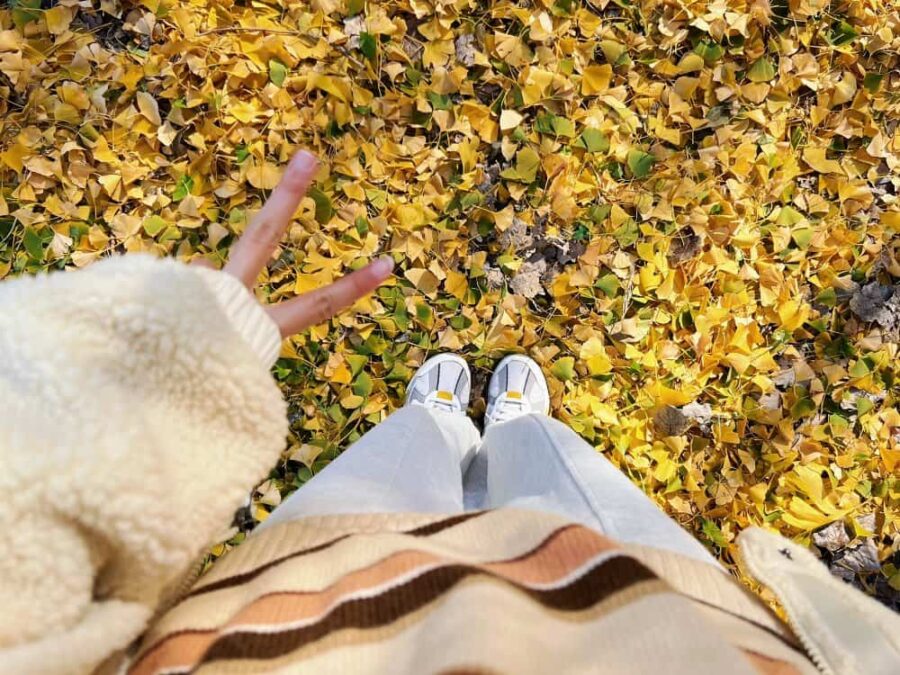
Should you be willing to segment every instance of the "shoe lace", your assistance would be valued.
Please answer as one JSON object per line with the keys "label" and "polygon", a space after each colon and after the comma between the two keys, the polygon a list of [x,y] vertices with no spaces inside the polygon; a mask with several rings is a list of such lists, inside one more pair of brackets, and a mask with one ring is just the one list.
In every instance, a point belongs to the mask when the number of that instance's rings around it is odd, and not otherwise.
{"label": "shoe lace", "polygon": [[448,412],[456,412],[459,407],[452,402],[439,400],[433,400],[429,403],[430,407],[442,410]]}
{"label": "shoe lace", "polygon": [[452,400],[447,400],[439,398],[435,396],[429,396],[423,404],[424,406],[446,412],[452,413],[460,411],[461,407],[458,399],[454,396]]}
{"label": "shoe lace", "polygon": [[527,413],[528,409],[523,401],[517,401],[509,399],[505,397],[502,397],[497,400],[491,417],[496,422],[504,422]]}

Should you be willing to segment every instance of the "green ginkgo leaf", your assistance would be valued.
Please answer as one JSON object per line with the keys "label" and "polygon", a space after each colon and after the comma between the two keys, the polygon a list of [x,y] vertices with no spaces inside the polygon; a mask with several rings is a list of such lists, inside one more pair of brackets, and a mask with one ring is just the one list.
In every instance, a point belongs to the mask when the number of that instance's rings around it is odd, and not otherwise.
{"label": "green ginkgo leaf", "polygon": [[649,173],[652,167],[655,162],[655,158],[651,155],[642,151],[633,149],[628,152],[627,159],[628,166],[633,176],[639,179],[646,177]]}
{"label": "green ginkgo leaf", "polygon": [[583,131],[576,144],[577,145],[585,148],[588,152],[597,153],[606,152],[610,146],[609,138],[598,129],[588,128]]}
{"label": "green ginkgo leaf", "polygon": [[315,204],[315,218],[321,225],[329,222],[334,214],[334,208],[331,199],[319,188],[313,187],[307,193],[310,198],[312,198]]}
{"label": "green ginkgo leaf", "polygon": [[194,181],[192,177],[188,175],[184,175],[179,178],[172,196],[172,199],[177,202],[182,200],[190,193],[194,186]]}
{"label": "green ginkgo leaf", "polygon": [[370,376],[365,372],[360,372],[352,386],[353,393],[364,398],[369,396],[373,389],[373,382]]}
{"label": "green ginkgo leaf", "polygon": [[13,22],[17,28],[22,28],[26,25],[41,18],[42,13],[41,8],[41,0],[16,0],[15,2],[9,1],[9,8],[10,6]]}
{"label": "green ginkgo leaf", "polygon": [[359,37],[359,48],[362,53],[367,59],[372,60],[375,58],[377,51],[377,44],[375,36],[367,32],[362,32]]}
{"label": "green ginkgo leaf", "polygon": [[516,163],[515,167],[504,170],[500,175],[504,178],[526,183],[530,183],[535,180],[540,163],[540,157],[536,151],[530,147],[525,147],[516,154]]}
{"label": "green ginkgo leaf", "polygon": [[23,245],[29,256],[36,261],[43,262],[44,258],[44,251],[42,238],[32,227],[26,227],[24,232],[23,241]]}
{"label": "green ginkgo leaf", "polygon": [[285,65],[279,61],[274,59],[268,61],[269,73],[269,78],[272,83],[279,87],[282,86],[287,76],[288,71]]}
{"label": "green ginkgo leaf", "polygon": [[774,79],[776,75],[776,71],[774,66],[771,61],[763,56],[755,61],[747,72],[748,79],[752,82],[768,82]]}
{"label": "green ginkgo leaf", "polygon": [[144,219],[142,226],[147,235],[151,237],[155,237],[167,227],[169,227],[167,221],[158,215],[154,214]]}
{"label": "green ginkgo leaf", "polygon": [[573,380],[575,376],[574,363],[575,361],[573,357],[562,357],[551,366],[551,373],[557,378],[563,381]]}

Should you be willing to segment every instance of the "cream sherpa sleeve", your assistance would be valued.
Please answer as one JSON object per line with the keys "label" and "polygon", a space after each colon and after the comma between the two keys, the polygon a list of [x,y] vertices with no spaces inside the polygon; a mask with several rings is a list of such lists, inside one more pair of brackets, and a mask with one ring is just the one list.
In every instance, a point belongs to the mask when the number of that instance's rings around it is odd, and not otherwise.
{"label": "cream sherpa sleeve", "polygon": [[227,524],[254,484],[263,479],[282,450],[287,429],[285,404],[269,372],[280,346],[278,329],[239,281],[225,274],[143,255],[112,258],[82,270],[7,281],[0,284],[0,480],[3,497],[0,525],[0,672],[85,672],[139,635],[164,592]]}

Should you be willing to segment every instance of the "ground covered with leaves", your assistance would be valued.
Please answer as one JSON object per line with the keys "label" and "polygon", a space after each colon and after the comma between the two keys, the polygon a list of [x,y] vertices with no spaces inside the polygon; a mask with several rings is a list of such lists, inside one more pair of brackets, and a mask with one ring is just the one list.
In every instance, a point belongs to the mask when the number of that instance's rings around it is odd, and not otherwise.
{"label": "ground covered with leaves", "polygon": [[291,442],[279,468],[259,490],[241,525],[247,527],[399,404],[411,372],[431,353],[450,349],[467,355],[482,385],[496,359],[509,350],[526,351],[541,363],[550,379],[554,411],[731,566],[735,561],[735,537],[745,526],[764,524],[817,549],[837,572],[890,602],[900,587],[900,435],[898,341],[900,330],[900,55],[898,3],[875,0],[521,0],[258,1],[254,0],[3,0],[0,23],[0,276],[86,265],[111,252],[136,251],[221,261],[296,149],[311,148],[325,160],[316,187],[301,208],[261,292],[272,301],[317,287],[385,252],[399,264],[393,281],[351,311],[286,345],[275,371],[291,404]]}

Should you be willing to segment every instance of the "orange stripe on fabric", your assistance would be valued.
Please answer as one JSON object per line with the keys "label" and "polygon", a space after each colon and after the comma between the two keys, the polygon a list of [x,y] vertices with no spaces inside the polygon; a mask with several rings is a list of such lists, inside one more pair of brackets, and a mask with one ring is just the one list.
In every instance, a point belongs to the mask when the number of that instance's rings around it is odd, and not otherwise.
{"label": "orange stripe on fabric", "polygon": [[[316,593],[298,592],[274,593],[258,599],[233,617],[226,626],[268,625],[276,616],[281,623],[314,618],[343,597],[366,590],[379,590],[388,583],[417,569],[446,563],[446,558],[422,551],[400,551],[368,568],[349,574],[327,589]],[[471,567],[490,572],[524,585],[550,584],[564,577],[600,553],[612,548],[603,544],[595,535],[580,528],[572,528],[555,533],[535,551],[523,558]]]}
{"label": "orange stripe on fabric", "polygon": [[[326,589],[316,592],[295,592],[267,594],[250,603],[219,629],[200,632],[185,632],[164,637],[153,647],[147,650],[131,672],[137,674],[150,673],[163,668],[172,669],[191,665],[201,658],[204,650],[222,634],[236,627],[277,630],[279,625],[311,620],[327,611],[348,596],[368,589],[382,592],[400,577],[451,561],[428,552],[406,550],[392,555],[367,568],[348,574]],[[602,553],[616,550],[616,545],[586,527],[574,525],[558,529],[533,550],[514,559],[470,566],[526,586],[548,585],[560,580]]]}
{"label": "orange stripe on fabric", "polygon": [[783,661],[765,656],[749,650],[743,649],[742,653],[749,661],[756,671],[763,675],[800,675],[799,671],[792,665]]}

